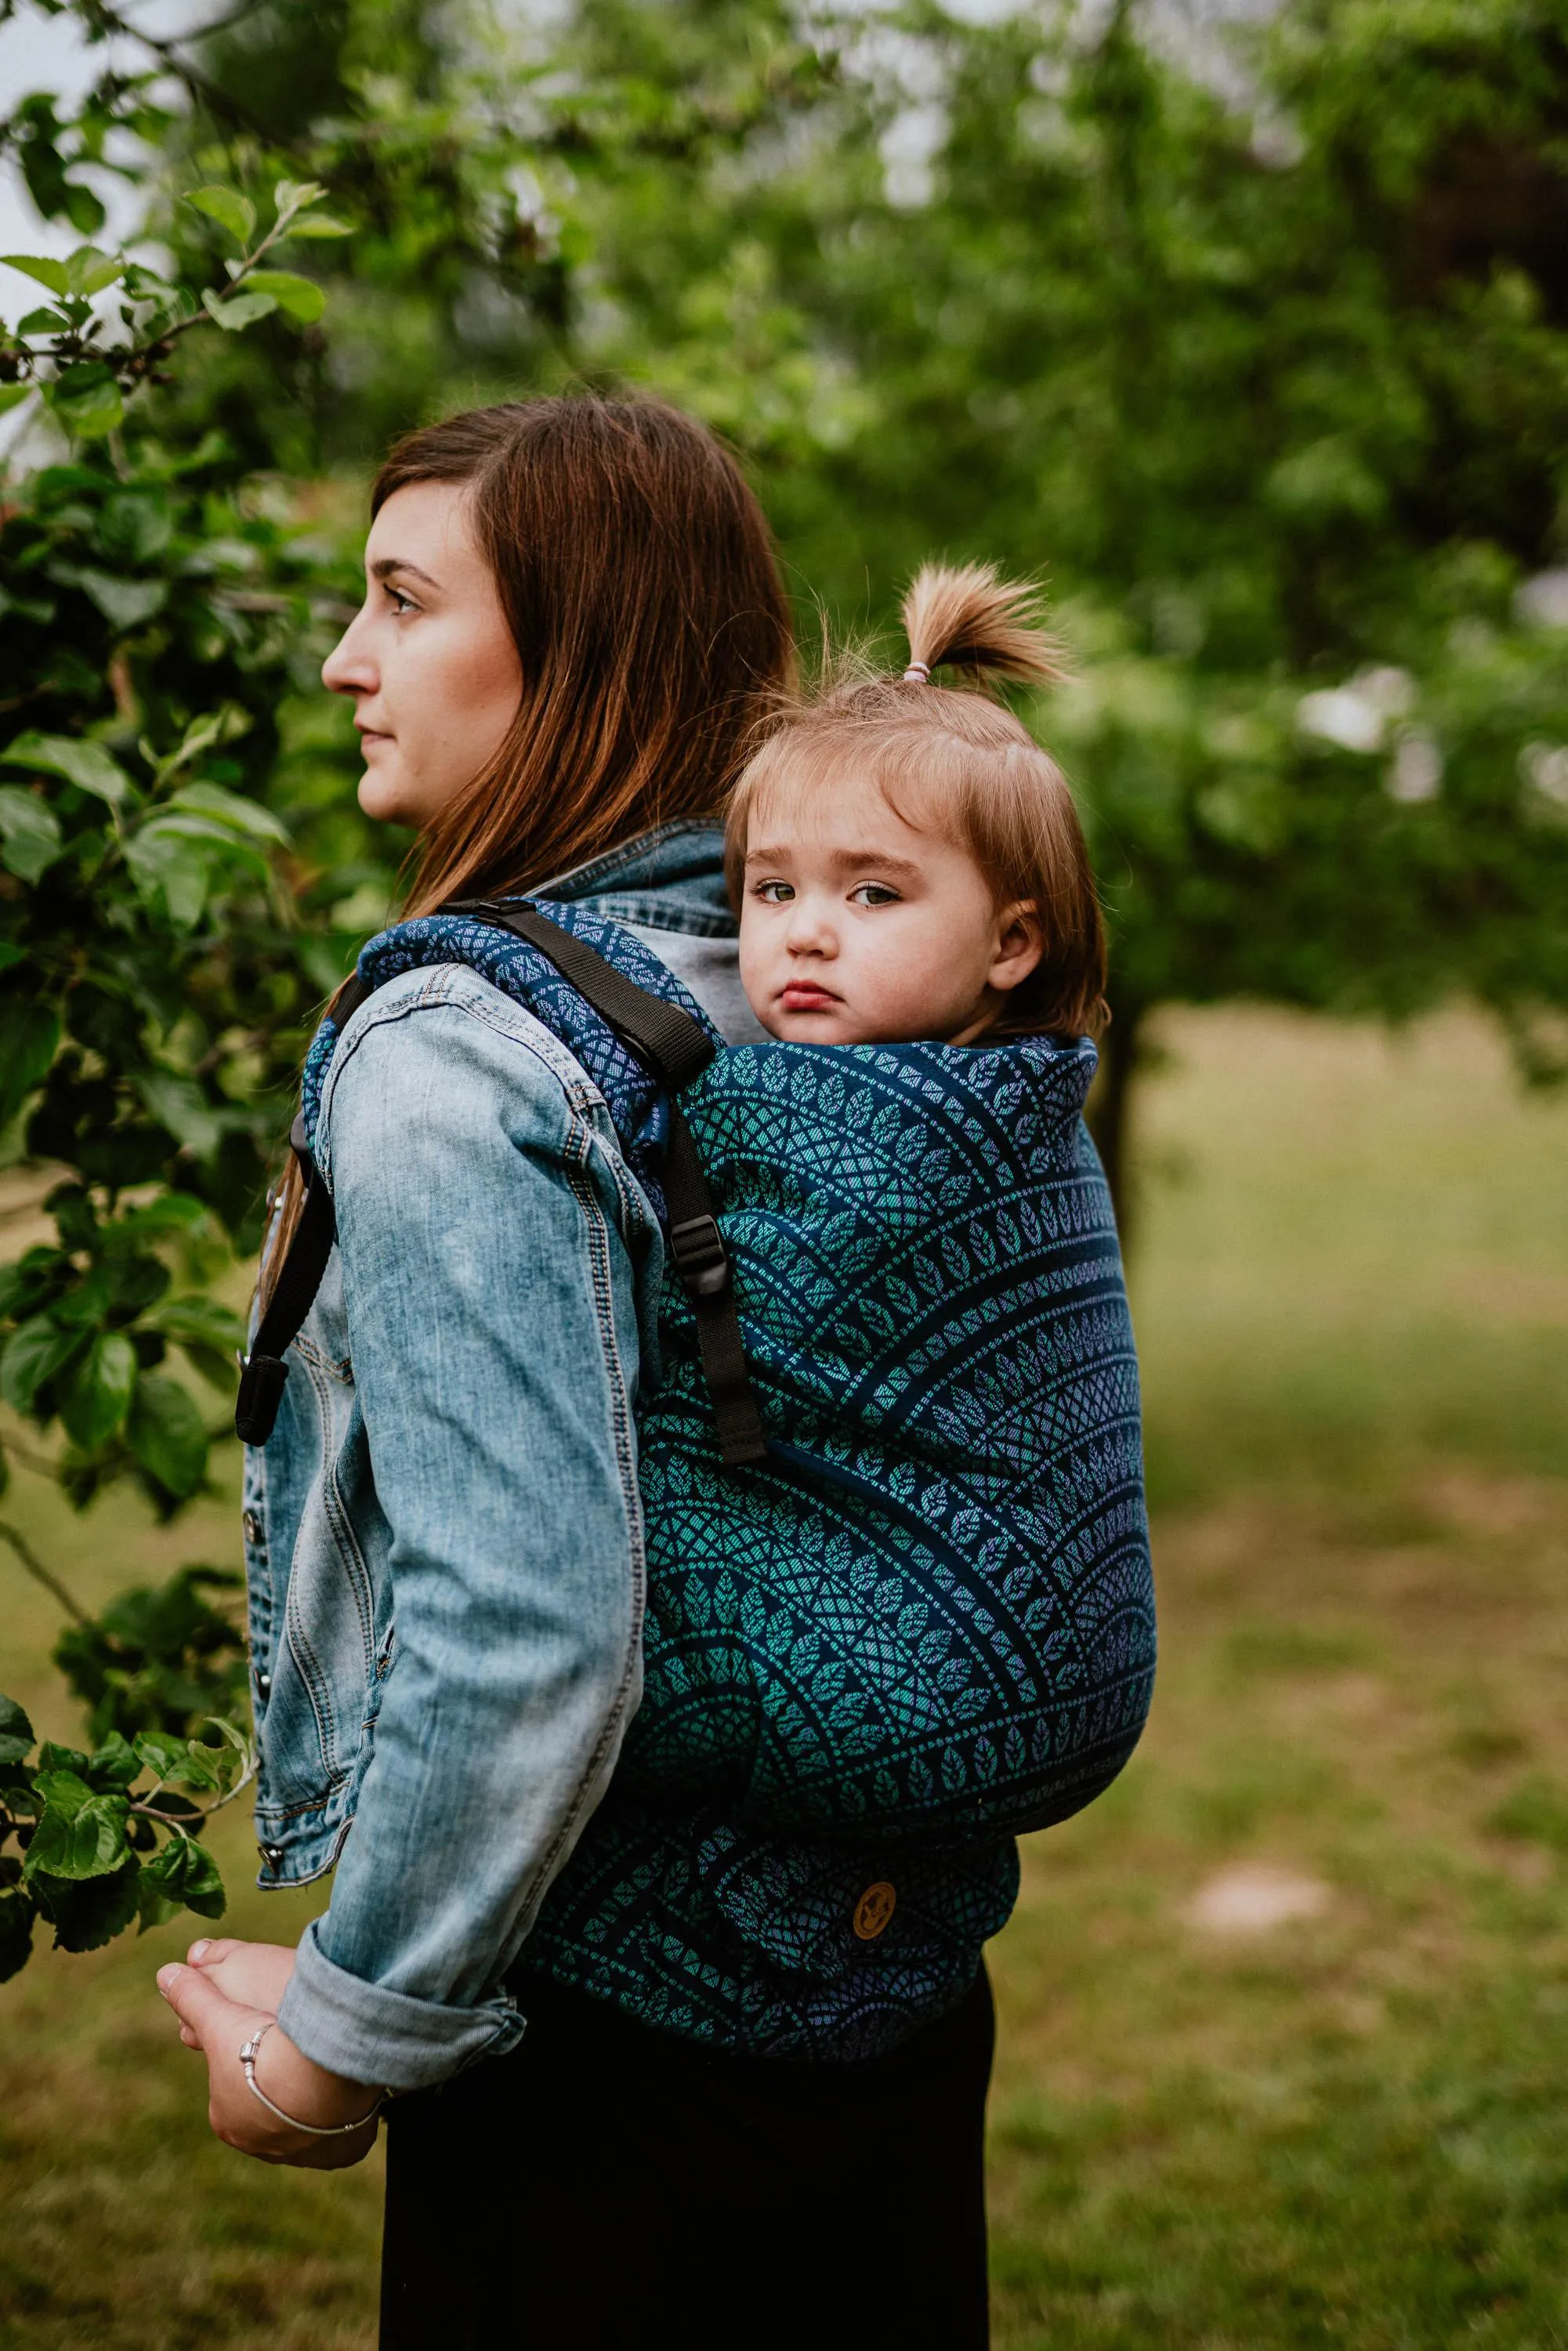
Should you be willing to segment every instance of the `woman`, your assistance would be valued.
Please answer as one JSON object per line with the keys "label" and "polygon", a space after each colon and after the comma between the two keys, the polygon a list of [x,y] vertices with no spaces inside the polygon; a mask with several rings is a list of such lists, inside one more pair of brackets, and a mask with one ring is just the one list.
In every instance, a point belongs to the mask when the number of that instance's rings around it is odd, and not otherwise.
{"label": "woman", "polygon": [[[936,1855],[886,1935],[877,1855],[818,1848],[606,1794],[639,1690],[643,1557],[633,1422],[653,1328],[659,1230],[601,1097],[557,1038],[469,968],[447,966],[394,978],[347,1021],[321,1097],[314,1148],[336,1206],[339,1248],[294,1355],[273,1440],[248,1457],[246,1504],[265,1884],[299,1884],[336,1868],[331,1904],[298,1949],[212,1940],[158,1977],[188,2043],[208,2057],[214,2128],[262,2159],[329,2168],[369,2151],[382,2089],[391,2090],[382,2345],[711,2343],[982,2345],[987,2339],[981,2136],[993,2026],[979,1949],[1012,1907],[1017,1861],[1005,1837]],[[417,828],[423,858],[409,913],[501,892],[545,892],[628,925],[685,984],[732,1042],[755,1033],[740,994],[715,810],[758,715],[793,667],[789,616],[762,516],[731,461],[698,425],[663,406],[576,398],[485,410],[410,436],[377,480],[364,605],[323,671],[328,686],[355,698],[368,813]]]}

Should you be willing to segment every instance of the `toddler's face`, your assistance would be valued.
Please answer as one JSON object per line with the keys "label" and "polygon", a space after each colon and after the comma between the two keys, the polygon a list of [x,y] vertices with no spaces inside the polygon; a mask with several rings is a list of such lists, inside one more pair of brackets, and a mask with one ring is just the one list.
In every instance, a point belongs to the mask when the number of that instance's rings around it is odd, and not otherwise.
{"label": "toddler's face", "polygon": [[779,1040],[838,1044],[923,1040],[967,1043],[985,1033],[1040,955],[1038,927],[1027,908],[998,908],[983,875],[967,851],[935,832],[915,828],[892,810],[873,785],[849,782],[812,793],[787,813],[764,802],[752,814],[747,851],[739,950],[742,984],[759,1023]]}

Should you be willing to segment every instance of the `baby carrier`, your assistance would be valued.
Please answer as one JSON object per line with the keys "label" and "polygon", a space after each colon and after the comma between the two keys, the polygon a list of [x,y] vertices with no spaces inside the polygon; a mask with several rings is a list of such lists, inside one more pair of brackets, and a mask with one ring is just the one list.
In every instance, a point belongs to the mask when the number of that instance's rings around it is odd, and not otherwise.
{"label": "baby carrier", "polygon": [[341,1026],[378,985],[415,966],[464,963],[527,1006],[572,1052],[603,1092],[628,1163],[649,1196],[668,1243],[660,1312],[661,1375],[638,1416],[648,1565],[643,1698],[623,1748],[617,1782],[665,1802],[716,1801],[758,1829],[934,1841],[1047,1826],[1092,1802],[1127,1761],[1148,1712],[1155,1658],[1153,1590],[1143,1492],[1136,1364],[1110,1198],[1080,1113],[1095,1062],[1091,1043],[1030,1037],[992,1046],[765,1044],[726,1049],[685,988],[625,930],[571,906],[505,900],[400,925],[371,943],[311,1050],[292,1141],[307,1179],[301,1215],[244,1368],[235,1425],[246,1443],[266,1444],[288,1370],[283,1357],[308,1314],[334,1239],[334,1209],[310,1155],[321,1088]]}

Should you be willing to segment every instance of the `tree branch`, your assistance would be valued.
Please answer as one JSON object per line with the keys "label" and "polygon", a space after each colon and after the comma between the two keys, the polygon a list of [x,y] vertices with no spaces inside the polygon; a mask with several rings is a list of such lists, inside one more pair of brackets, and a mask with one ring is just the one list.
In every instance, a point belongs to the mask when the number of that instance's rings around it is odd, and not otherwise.
{"label": "tree branch", "polygon": [[80,1625],[85,1625],[90,1621],[87,1613],[78,1603],[64,1585],[38,1558],[21,1533],[8,1523],[0,1522],[0,1539],[8,1544],[26,1572],[47,1589],[60,1606]]}

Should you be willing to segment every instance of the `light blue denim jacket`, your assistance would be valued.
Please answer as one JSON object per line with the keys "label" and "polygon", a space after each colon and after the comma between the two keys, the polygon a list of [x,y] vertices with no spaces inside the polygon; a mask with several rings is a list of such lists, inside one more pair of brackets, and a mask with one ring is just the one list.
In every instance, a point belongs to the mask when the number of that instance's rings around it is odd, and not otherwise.
{"label": "light blue denim jacket", "polygon": [[[353,2080],[419,2087],[515,2044],[524,2025],[499,1983],[608,1782],[640,1694],[643,1563],[633,1415],[643,1378],[656,1376],[655,1316],[663,1245],[650,1205],[623,1161],[603,1100],[576,1061],[530,1014],[465,967],[413,970],[379,990],[348,1022],[324,1088],[315,1153],[336,1205],[339,1237],[318,1301],[297,1343],[273,1439],[246,1455],[245,1523],[255,1702],[262,1754],[256,1816],[265,1887],[306,1883],[337,1865],[329,1909],[304,1936],[279,2022],[307,2055]],[[740,995],[716,831],[675,823],[550,883],[549,892],[627,923],[686,982],[733,1042],[758,1033]]]}

